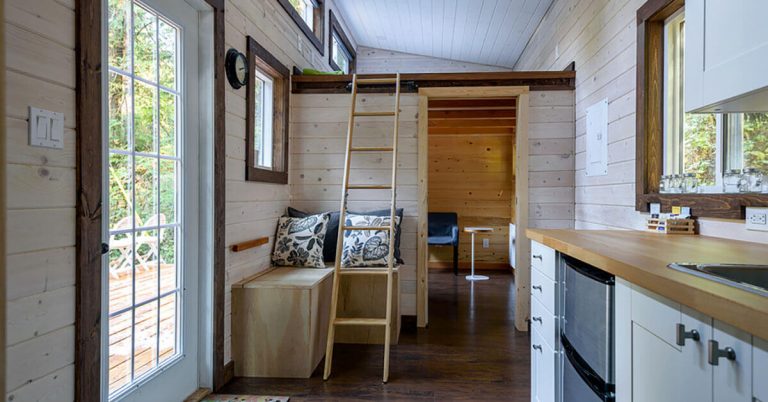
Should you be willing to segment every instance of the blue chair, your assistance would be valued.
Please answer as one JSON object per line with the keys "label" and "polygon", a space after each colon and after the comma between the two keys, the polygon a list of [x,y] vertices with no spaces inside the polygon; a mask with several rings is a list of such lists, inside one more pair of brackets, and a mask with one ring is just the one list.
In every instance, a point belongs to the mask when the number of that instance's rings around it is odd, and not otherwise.
{"label": "blue chair", "polygon": [[453,256],[454,274],[458,276],[458,257],[459,235],[458,218],[457,213],[449,212],[430,212],[428,215],[428,245],[441,246],[453,246]]}

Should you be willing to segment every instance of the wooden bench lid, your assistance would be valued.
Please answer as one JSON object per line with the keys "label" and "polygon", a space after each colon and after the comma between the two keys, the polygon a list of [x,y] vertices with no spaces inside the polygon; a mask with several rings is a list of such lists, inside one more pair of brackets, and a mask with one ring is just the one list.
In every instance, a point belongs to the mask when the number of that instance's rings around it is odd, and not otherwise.
{"label": "wooden bench lid", "polygon": [[252,280],[244,281],[240,287],[245,288],[285,288],[308,289],[313,287],[328,277],[333,275],[333,268],[305,268],[283,267],[276,267],[268,272],[258,276]]}

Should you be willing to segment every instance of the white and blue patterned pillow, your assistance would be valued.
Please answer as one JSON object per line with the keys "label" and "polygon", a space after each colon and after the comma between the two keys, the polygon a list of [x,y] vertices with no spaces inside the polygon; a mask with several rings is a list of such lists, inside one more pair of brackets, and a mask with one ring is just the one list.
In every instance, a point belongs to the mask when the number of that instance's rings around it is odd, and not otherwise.
{"label": "white and blue patterned pillow", "polygon": [[304,267],[325,268],[323,257],[323,245],[329,220],[329,214],[319,214],[301,218],[283,217],[279,218],[272,257],[272,264],[279,266],[287,266]]}
{"label": "white and blue patterned pillow", "polygon": [[[342,259],[341,263],[342,267],[376,267],[387,266],[388,262],[390,243],[390,233],[386,230],[354,230],[344,232]],[[351,214],[346,216],[346,226],[390,226],[391,218],[387,216],[357,215]],[[396,227],[399,224],[400,218],[395,216]]]}

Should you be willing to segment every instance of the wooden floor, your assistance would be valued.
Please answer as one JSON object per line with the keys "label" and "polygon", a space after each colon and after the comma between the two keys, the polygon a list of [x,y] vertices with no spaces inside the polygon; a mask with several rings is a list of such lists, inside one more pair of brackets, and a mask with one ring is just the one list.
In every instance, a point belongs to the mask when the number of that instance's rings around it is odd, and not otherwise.
{"label": "wooden floor", "polygon": [[390,380],[388,384],[381,384],[383,347],[373,345],[336,345],[332,377],[325,383],[322,379],[322,362],[311,379],[273,379],[235,378],[221,393],[291,396],[291,401],[383,400],[392,401],[529,401],[530,364],[529,335],[514,331],[514,286],[512,274],[489,270],[490,281],[473,284],[475,289],[461,276],[455,277],[450,272],[430,272],[430,323],[427,329],[403,328],[399,344],[392,347]]}

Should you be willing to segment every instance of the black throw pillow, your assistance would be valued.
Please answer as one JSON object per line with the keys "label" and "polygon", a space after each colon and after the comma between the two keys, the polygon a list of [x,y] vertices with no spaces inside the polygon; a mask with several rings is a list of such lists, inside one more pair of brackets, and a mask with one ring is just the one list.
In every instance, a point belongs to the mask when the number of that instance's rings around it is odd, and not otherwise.
{"label": "black throw pillow", "polygon": [[[324,243],[323,254],[325,262],[331,262],[335,261],[337,243],[338,241],[339,219],[339,211],[330,211],[330,220],[327,226],[327,233]],[[404,208],[396,208],[396,216],[400,217],[395,233],[395,244],[394,255],[398,264],[404,263],[401,257],[400,247],[401,227],[403,220]],[[348,211],[349,214],[361,215],[384,216],[389,216],[391,210],[387,209],[373,211],[359,212]],[[288,216],[302,218],[316,214],[298,210],[288,206],[287,211]]]}

